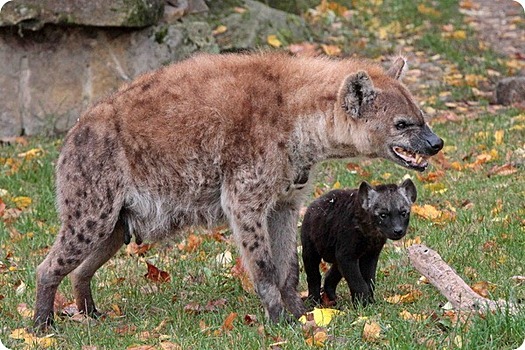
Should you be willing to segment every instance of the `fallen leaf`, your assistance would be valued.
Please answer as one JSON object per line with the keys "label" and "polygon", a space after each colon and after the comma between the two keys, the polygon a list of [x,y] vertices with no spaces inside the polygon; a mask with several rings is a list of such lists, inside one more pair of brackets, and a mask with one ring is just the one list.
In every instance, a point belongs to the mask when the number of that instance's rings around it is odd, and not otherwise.
{"label": "fallen leaf", "polygon": [[226,318],[222,326],[222,330],[225,331],[229,331],[233,330],[233,323],[237,316],[237,313],[233,312],[231,312]]}
{"label": "fallen leaf", "polygon": [[138,345],[136,346],[131,346],[126,348],[126,350],[155,350],[155,347],[150,345]]}
{"label": "fallen leaf", "polygon": [[496,286],[493,284],[486,281],[479,281],[481,282],[477,282],[472,285],[471,284],[471,289],[479,295],[485,298],[487,298],[490,296],[490,292],[494,291]]}
{"label": "fallen leaf", "polygon": [[271,46],[275,48],[278,48],[282,46],[282,45],[281,41],[276,37],[278,36],[271,34],[273,35],[268,35],[267,39],[267,43]]}
{"label": "fallen leaf", "polygon": [[518,168],[517,168],[513,165],[509,163],[505,163],[507,164],[500,165],[496,165],[491,168],[487,174],[489,176],[497,175],[502,176],[506,176],[511,175],[517,172],[518,172]]}
{"label": "fallen leaf", "polygon": [[239,279],[241,283],[243,290],[249,293],[253,293],[254,292],[254,288],[253,284],[246,271],[242,263],[242,259],[238,257],[234,266],[232,267],[231,272],[232,276]]}
{"label": "fallen leaf", "polygon": [[304,42],[300,43],[292,44],[288,46],[288,50],[293,54],[299,56],[313,57],[318,55],[318,45],[316,44],[311,43],[307,42]]}
{"label": "fallen leaf", "polygon": [[314,308],[314,310],[300,317],[299,321],[304,324],[307,322],[307,315],[313,315],[313,319],[318,326],[327,326],[331,321],[334,316],[339,315],[344,315],[344,312],[335,309],[325,308]]}
{"label": "fallen leaf", "polygon": [[182,350],[183,348],[179,345],[178,344],[166,341],[162,341],[164,342],[160,342],[160,348],[164,350]]}
{"label": "fallen leaf", "polygon": [[421,206],[415,204],[413,205],[412,206],[412,212],[419,216],[424,218],[428,220],[436,220],[441,216],[442,212],[433,206],[428,204]]}
{"label": "fallen leaf", "polygon": [[399,315],[403,320],[407,320],[412,321],[421,322],[428,318],[428,316],[421,314],[413,314],[405,310],[402,310]]}
{"label": "fallen leaf", "polygon": [[416,289],[413,289],[413,290],[405,294],[401,295],[398,294],[385,298],[385,301],[392,304],[407,303],[412,303],[420,299],[423,294],[422,292]]}
{"label": "fallen leaf", "polygon": [[496,130],[494,134],[495,144],[497,145],[501,145],[503,142],[503,140],[505,132],[504,130]]}
{"label": "fallen leaf", "polygon": [[34,158],[41,157],[44,153],[43,149],[39,148],[35,148],[23,153],[19,153],[17,156],[20,158],[24,158],[27,160],[33,159]]}
{"label": "fallen leaf", "polygon": [[28,307],[26,303],[19,303],[17,307],[17,312],[24,318],[32,318],[33,316],[33,310],[32,310]]}
{"label": "fallen leaf", "polygon": [[339,56],[341,53],[342,52],[340,47],[336,45],[330,45],[322,44],[321,47],[324,53],[329,56]]}
{"label": "fallen leaf", "polygon": [[325,342],[328,338],[328,336],[325,330],[318,330],[320,331],[315,331],[311,337],[306,338],[305,342],[310,346],[319,347],[323,347]]}
{"label": "fallen leaf", "polygon": [[12,200],[16,206],[17,208],[22,210],[26,208],[31,205],[32,201],[33,200],[29,197],[21,196],[20,197],[16,197],[12,198]]}
{"label": "fallen leaf", "polygon": [[32,348],[37,347],[47,348],[52,347],[56,345],[56,339],[52,338],[55,335],[53,334],[42,337],[38,337],[31,333],[27,332],[27,330],[23,328],[19,328],[21,329],[16,329],[12,331],[9,337],[13,339],[22,340]]}
{"label": "fallen leaf", "polygon": [[138,328],[134,325],[125,325],[115,328],[115,333],[123,335],[128,334],[135,334],[137,329]]}
{"label": "fallen leaf", "polygon": [[380,325],[377,322],[373,321],[366,321],[363,330],[362,334],[362,338],[364,341],[371,342],[377,342],[381,340],[382,338]]}
{"label": "fallen leaf", "polygon": [[190,234],[185,240],[177,245],[178,249],[182,251],[189,252],[193,252],[201,245],[203,241],[203,237],[199,235],[194,234]]}
{"label": "fallen leaf", "polygon": [[223,267],[226,267],[231,265],[233,259],[230,251],[226,251],[222,253],[221,253],[216,256],[216,260],[217,264]]}
{"label": "fallen leaf", "polygon": [[249,326],[253,326],[257,324],[258,322],[258,321],[255,315],[251,314],[246,314],[243,319],[244,324]]}
{"label": "fallen leaf", "polygon": [[169,282],[170,280],[170,276],[168,272],[163,271],[146,261],[147,267],[148,267],[148,271],[144,276],[145,278],[154,282],[159,283]]}
{"label": "fallen leaf", "polygon": [[515,275],[517,276],[512,276],[511,279],[515,282],[516,282],[517,285],[521,285],[525,283],[525,276]]}
{"label": "fallen leaf", "polygon": [[228,29],[227,27],[223,25],[219,25],[212,31],[212,35],[214,36],[219,35],[225,33]]}
{"label": "fallen leaf", "polygon": [[138,244],[135,242],[130,242],[126,247],[126,253],[129,255],[136,255],[141,256],[143,255],[153,247],[153,244],[149,244],[141,243],[143,244]]}

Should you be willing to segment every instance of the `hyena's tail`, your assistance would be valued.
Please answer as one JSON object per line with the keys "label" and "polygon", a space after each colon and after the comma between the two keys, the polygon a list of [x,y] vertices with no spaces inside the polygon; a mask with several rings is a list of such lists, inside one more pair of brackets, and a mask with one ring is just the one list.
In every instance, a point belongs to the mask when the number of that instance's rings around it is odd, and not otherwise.
{"label": "hyena's tail", "polygon": [[74,292],[78,309],[92,315],[97,313],[91,294],[90,282],[96,270],[114,255],[123,244],[125,233],[119,215],[123,206],[126,186],[124,169],[118,169],[116,164],[124,164],[116,159],[122,155],[117,140],[89,125],[76,125],[66,140],[57,165],[57,195],[58,209],[62,225],[54,244],[43,262],[37,268],[37,294],[34,320],[36,325],[41,328],[51,324],[53,316],[53,303],[57,288],[63,278],[72,272],[72,279]]}

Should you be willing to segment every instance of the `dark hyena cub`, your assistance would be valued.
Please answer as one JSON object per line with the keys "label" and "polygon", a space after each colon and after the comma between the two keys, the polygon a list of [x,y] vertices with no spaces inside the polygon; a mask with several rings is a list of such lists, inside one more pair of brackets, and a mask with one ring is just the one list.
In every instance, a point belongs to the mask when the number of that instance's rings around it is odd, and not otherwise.
{"label": "dark hyena cub", "polygon": [[417,198],[416,188],[411,180],[407,179],[399,186],[394,184],[380,185],[374,188],[366,182],[361,183],[359,189],[343,190],[334,190],[317,199],[309,206],[304,218],[301,235],[302,243],[302,255],[307,276],[309,299],[320,304],[320,294],[321,276],[319,272],[319,264],[322,258],[332,265],[325,277],[324,291],[331,302],[336,300],[336,286],[343,276],[346,279],[354,302],[360,302],[364,305],[373,302],[373,294],[376,269],[379,255],[387,239],[398,240],[404,236],[408,227],[411,205]]}

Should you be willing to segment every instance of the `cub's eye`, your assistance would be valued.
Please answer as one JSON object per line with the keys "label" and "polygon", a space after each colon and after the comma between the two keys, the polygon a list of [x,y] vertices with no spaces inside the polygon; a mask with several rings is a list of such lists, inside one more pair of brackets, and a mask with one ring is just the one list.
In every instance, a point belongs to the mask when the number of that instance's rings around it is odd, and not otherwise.
{"label": "cub's eye", "polygon": [[378,216],[380,216],[380,218],[384,219],[388,217],[388,214],[386,213],[382,213]]}
{"label": "cub's eye", "polygon": [[404,210],[400,212],[400,215],[403,217],[407,217],[409,213],[406,211]]}
{"label": "cub's eye", "polygon": [[406,122],[404,121],[400,121],[396,123],[395,126],[398,130],[401,130],[406,128],[410,125]]}

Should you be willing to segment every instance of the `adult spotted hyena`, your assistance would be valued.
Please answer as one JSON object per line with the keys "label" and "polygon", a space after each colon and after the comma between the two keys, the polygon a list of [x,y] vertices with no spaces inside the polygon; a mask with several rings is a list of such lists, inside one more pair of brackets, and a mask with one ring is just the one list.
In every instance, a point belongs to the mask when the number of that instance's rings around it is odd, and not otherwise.
{"label": "adult spotted hyena", "polygon": [[56,180],[58,209],[62,225],[54,244],[37,270],[37,295],[34,320],[37,326],[44,327],[52,322],[54,297],[60,281],[70,273],[78,309],[92,315],[97,313],[91,293],[90,282],[96,270],[115,254],[131,234],[138,240],[154,241],[173,235],[190,225],[212,225],[228,221],[255,288],[271,321],[278,321],[287,308],[296,318],[306,310],[296,292],[298,269],[296,246],[296,226],[298,214],[314,165],[325,159],[361,156],[386,158],[405,167],[422,171],[427,167],[427,158],[440,150],[444,143],[426,125],[421,111],[399,79],[405,66],[404,59],[398,58],[387,72],[373,63],[352,59],[300,58],[270,53],[237,55],[200,55],[142,76],[96,104],[84,113],[66,137],[58,162]]}

